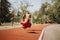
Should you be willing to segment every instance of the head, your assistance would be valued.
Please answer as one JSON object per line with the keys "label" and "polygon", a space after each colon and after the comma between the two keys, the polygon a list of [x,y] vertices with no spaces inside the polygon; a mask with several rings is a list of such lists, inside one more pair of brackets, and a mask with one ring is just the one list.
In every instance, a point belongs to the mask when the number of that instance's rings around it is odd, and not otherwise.
{"label": "head", "polygon": [[25,13],[29,15],[29,18],[31,18],[31,16],[30,12],[26,11],[28,12]]}
{"label": "head", "polygon": [[26,11],[26,14],[30,14],[30,12]]}
{"label": "head", "polygon": [[31,16],[29,12],[27,10],[27,12],[23,14],[23,19],[27,18],[27,17],[31,18]]}

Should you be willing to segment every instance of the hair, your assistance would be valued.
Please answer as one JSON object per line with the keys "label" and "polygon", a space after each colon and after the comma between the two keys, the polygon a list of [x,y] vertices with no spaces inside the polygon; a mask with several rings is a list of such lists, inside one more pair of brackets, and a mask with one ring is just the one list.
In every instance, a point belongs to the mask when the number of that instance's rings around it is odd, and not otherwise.
{"label": "hair", "polygon": [[30,19],[31,17],[31,15],[29,11],[27,11],[28,13],[26,14],[30,14],[29,17]]}
{"label": "hair", "polygon": [[26,18],[26,14],[24,14],[23,17],[24,20]]}
{"label": "hair", "polygon": [[[24,13],[23,15],[23,19],[24,21],[26,17],[26,13]],[[27,10],[27,14],[31,14],[28,12]],[[29,18],[31,18],[31,15],[29,15]]]}
{"label": "hair", "polygon": [[31,13],[29,11],[25,11],[28,12],[29,15]]}

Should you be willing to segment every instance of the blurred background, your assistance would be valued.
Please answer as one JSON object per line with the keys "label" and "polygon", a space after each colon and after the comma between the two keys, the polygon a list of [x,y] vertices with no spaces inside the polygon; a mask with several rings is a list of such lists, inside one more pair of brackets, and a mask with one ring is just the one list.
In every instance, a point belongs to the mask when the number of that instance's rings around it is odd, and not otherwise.
{"label": "blurred background", "polygon": [[5,27],[11,26],[12,28],[12,26],[16,27],[20,27],[21,26],[20,23],[21,18],[22,20],[22,15],[26,12],[28,12],[26,11],[30,12],[31,16],[31,21],[32,25],[37,24],[60,24],[60,0],[0,0],[0,26],[2,27],[3,26],[7,26]]}

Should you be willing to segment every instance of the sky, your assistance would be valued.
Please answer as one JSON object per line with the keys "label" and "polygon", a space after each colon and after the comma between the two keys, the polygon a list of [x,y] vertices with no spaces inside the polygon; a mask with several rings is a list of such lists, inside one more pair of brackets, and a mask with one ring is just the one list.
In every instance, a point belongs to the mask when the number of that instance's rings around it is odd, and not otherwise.
{"label": "sky", "polygon": [[[15,8],[17,11],[19,8],[21,3],[19,2],[22,1],[24,3],[28,3],[29,4],[34,6],[29,6],[28,9],[31,13],[32,12],[39,10],[40,6],[41,8],[42,3],[46,2],[46,1],[46,0],[7,0],[11,3],[11,7]],[[48,1],[50,4],[51,0],[47,0],[47,3]]]}

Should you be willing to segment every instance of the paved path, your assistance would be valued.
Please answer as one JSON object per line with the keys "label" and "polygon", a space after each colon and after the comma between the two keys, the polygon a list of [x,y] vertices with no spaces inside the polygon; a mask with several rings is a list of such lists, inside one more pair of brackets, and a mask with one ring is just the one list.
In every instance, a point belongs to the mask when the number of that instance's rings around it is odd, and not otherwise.
{"label": "paved path", "polygon": [[41,34],[39,38],[39,40],[43,40],[41,39],[46,40],[60,40],[60,24],[56,24],[54,25],[48,26],[45,28],[44,29]]}

